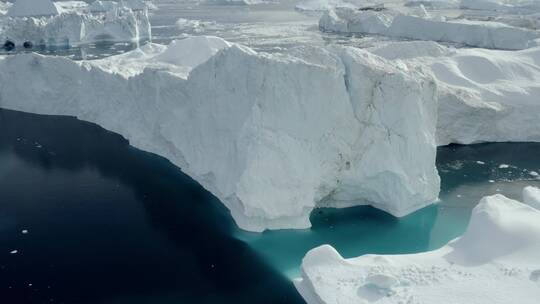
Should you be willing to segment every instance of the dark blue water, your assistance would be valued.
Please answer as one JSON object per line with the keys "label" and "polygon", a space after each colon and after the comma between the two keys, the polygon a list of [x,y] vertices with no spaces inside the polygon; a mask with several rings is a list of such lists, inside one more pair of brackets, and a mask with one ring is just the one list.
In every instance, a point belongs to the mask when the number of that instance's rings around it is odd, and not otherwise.
{"label": "dark blue water", "polygon": [[[472,209],[482,195],[502,193],[518,199],[522,187],[529,184],[540,185],[532,171],[540,171],[540,144],[490,144],[470,146],[451,146],[438,149],[438,165],[443,181],[440,203],[398,220],[373,208],[361,207],[340,210],[322,209],[312,215],[313,229],[298,231],[276,231],[259,234],[238,231],[227,211],[216,199],[165,159],[134,149],[123,139],[94,125],[67,118],[34,115],[0,110],[0,303],[255,303],[303,303],[288,278],[297,276],[301,259],[308,250],[325,243],[333,244],[346,258],[367,253],[399,253],[418,252],[437,248],[464,232]],[[499,168],[501,164],[508,164],[510,168]]]}
{"label": "dark blue water", "polygon": [[[130,147],[125,140],[96,126],[70,118],[42,117],[8,111],[0,112],[0,303],[270,303],[303,303],[288,280],[247,245],[233,237],[234,226],[225,208],[213,197],[166,160]],[[18,250],[18,254],[9,254],[13,250]]]}

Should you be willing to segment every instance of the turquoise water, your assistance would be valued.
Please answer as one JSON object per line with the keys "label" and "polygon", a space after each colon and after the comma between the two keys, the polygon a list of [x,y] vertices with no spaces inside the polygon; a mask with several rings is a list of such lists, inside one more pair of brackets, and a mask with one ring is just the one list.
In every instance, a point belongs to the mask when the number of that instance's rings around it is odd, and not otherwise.
{"label": "turquoise water", "polygon": [[[451,146],[439,148],[437,162],[442,181],[442,188],[439,202],[403,218],[396,218],[369,207],[357,207],[339,210],[331,209],[316,210],[311,217],[313,229],[301,231],[275,231],[256,234],[237,231],[236,236],[246,242],[275,267],[291,278],[299,276],[299,264],[307,251],[323,244],[331,244],[345,257],[354,257],[364,254],[390,254],[413,253],[437,249],[463,233],[467,226],[472,209],[483,196],[501,193],[516,199],[521,199],[521,190],[527,185],[540,186],[540,181],[534,176],[534,172],[540,172],[540,162],[537,157],[540,153],[540,145],[531,143],[497,143],[468,146]],[[502,165],[508,165],[510,168],[498,168]]]}
{"label": "turquoise water", "polygon": [[153,303],[303,303],[289,279],[298,275],[301,261],[307,251],[322,244],[332,244],[347,258],[369,253],[409,253],[435,249],[464,232],[471,210],[482,196],[499,193],[518,199],[524,185],[540,185],[532,171],[540,171],[540,143],[509,143],[440,147],[438,153],[438,166],[442,179],[441,201],[404,218],[397,219],[370,207],[358,207],[339,210],[327,209],[316,210],[312,216],[313,229],[274,231],[257,234],[240,231],[234,224],[228,212],[219,201],[163,158],[132,148],[124,139],[97,126],[70,118],[34,115],[0,110],[0,267],[0,303]]}

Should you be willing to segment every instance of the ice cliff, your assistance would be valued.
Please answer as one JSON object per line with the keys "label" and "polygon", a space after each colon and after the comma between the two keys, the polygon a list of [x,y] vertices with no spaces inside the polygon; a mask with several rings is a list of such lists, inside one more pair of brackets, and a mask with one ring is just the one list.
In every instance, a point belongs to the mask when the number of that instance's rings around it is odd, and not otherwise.
{"label": "ice cliff", "polygon": [[134,0],[120,3],[109,1],[97,1],[88,6],[78,6],[71,8],[60,4],[60,11],[53,5],[55,12],[48,12],[46,8],[37,9],[41,7],[30,5],[37,0],[18,0],[9,10],[5,16],[0,16],[0,42],[10,41],[21,47],[25,42],[37,46],[73,46],[104,41],[115,42],[136,42],[151,39],[151,30],[147,8],[141,8]]}
{"label": "ice cliff", "polygon": [[218,197],[229,208],[239,227],[254,231],[268,229],[309,227],[309,213],[318,206],[344,206],[369,204],[400,217],[435,201],[439,190],[439,179],[435,165],[436,143],[437,92],[433,80],[420,69],[410,69],[392,64],[379,57],[358,49],[337,47],[329,50],[316,48],[302,50],[303,58],[287,55],[268,55],[212,37],[198,37],[178,41],[168,46],[150,44],[131,52],[101,60],[77,62],[64,58],[25,54],[0,58],[0,107],[41,114],[74,116],[100,125],[127,138],[134,146],[166,157]]}
{"label": "ice cliff", "polygon": [[366,255],[356,258],[344,260],[332,247],[327,245],[311,250],[304,259],[302,266],[302,278],[295,282],[297,288],[309,304],[354,304],[375,302],[382,304],[411,303],[430,303],[505,304],[518,302],[524,304],[536,304],[540,298],[540,211],[527,205],[500,195],[484,197],[473,211],[469,227],[463,236],[449,243],[439,250],[424,253],[403,255]]}
{"label": "ice cliff", "polygon": [[369,34],[379,35],[397,38],[444,42],[476,47],[495,49],[517,50],[524,49],[538,45],[539,32],[523,28],[509,26],[502,23],[461,19],[447,20],[443,17],[432,17],[428,15],[403,13],[397,10],[379,8],[358,10],[353,8],[340,7],[328,11],[322,16],[319,22],[320,29],[327,32],[346,33]]}

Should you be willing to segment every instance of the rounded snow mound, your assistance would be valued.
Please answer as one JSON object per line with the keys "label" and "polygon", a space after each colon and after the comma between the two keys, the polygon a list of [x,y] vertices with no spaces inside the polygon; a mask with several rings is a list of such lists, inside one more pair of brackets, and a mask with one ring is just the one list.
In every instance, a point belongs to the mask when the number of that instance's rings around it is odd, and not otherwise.
{"label": "rounded snow mound", "polygon": [[7,16],[12,17],[26,17],[47,16],[58,15],[59,13],[57,8],[52,1],[48,0],[17,0],[11,7],[7,12]]}
{"label": "rounded snow mound", "polygon": [[[536,304],[540,296],[540,211],[526,204],[507,198],[502,195],[496,195],[483,198],[473,211],[470,224],[464,235],[440,249],[431,252],[403,255],[365,255],[357,258],[345,260],[331,246],[325,245],[310,251],[303,260],[302,269],[302,278],[295,281],[295,286],[309,304],[338,304],[369,303],[374,302],[382,304],[409,303],[412,298],[415,303],[433,303],[444,304],[457,303],[480,304],[501,304],[514,303],[517,298],[521,304]],[[524,191],[524,200],[540,202],[540,189],[528,187]]]}

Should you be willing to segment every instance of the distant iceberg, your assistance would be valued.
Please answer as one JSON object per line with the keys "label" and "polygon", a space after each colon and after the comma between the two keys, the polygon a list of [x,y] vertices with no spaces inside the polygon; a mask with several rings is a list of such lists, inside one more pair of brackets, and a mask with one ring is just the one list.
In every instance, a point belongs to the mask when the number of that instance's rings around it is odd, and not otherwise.
{"label": "distant iceberg", "polygon": [[76,46],[104,41],[113,42],[137,42],[151,39],[151,30],[147,8],[143,2],[134,0],[124,2],[102,1],[96,1],[89,6],[77,1],[56,5],[48,0],[19,0],[9,8],[6,15],[0,17],[0,40],[3,44],[9,42],[17,46]]}
{"label": "distant iceberg", "polygon": [[502,23],[461,19],[447,20],[443,16],[432,17],[428,15],[403,13],[397,10],[382,8],[365,8],[361,10],[341,7],[326,12],[319,21],[319,26],[322,31],[353,34],[366,34],[381,35],[389,37],[442,42],[475,47],[495,49],[518,50],[537,46],[540,32],[523,28],[513,27]]}
{"label": "distant iceberg", "polygon": [[353,304],[374,302],[384,304],[409,303],[430,303],[445,304],[456,303],[479,304],[505,304],[517,302],[521,304],[536,304],[540,298],[540,211],[525,204],[505,197],[500,194],[483,198],[473,211],[469,227],[462,237],[452,241],[441,249],[425,253],[396,255],[365,255],[357,258],[343,259],[336,250],[327,245],[314,249],[307,254],[302,263],[302,277],[294,282],[297,288],[309,304]]}

